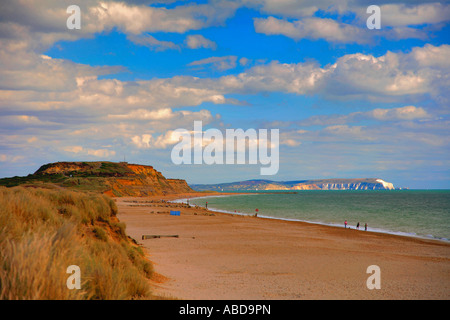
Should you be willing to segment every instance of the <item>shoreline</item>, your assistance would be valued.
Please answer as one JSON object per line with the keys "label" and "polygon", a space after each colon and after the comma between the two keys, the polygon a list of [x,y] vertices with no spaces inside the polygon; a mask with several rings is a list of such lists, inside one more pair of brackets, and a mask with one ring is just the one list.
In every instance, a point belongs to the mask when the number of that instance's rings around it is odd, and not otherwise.
{"label": "shoreline", "polygon": [[[450,245],[450,239],[444,238],[430,237],[418,235],[414,233],[408,233],[404,232],[387,230],[378,228],[369,228],[367,231],[362,229],[356,229],[356,227],[351,227],[349,226],[346,228],[358,231],[393,235],[403,237],[418,239],[428,240],[442,242]],[[318,225],[346,229],[345,227],[340,225],[336,223],[330,223],[310,221],[291,218],[276,217],[264,215],[259,215],[254,218],[269,219],[296,222],[300,222],[314,225]],[[184,200],[191,199],[197,199],[221,197],[237,196],[242,195],[258,195],[258,193],[228,193],[230,194],[214,195],[206,195],[197,197],[187,198],[181,198],[173,200],[170,200],[170,202],[177,203]],[[226,210],[215,208],[208,208],[208,210],[223,214],[238,215],[253,217],[253,215],[248,213],[234,212]],[[204,208],[204,206],[199,206]]]}
{"label": "shoreline", "polygon": [[[450,244],[441,241],[373,232],[359,232],[355,230],[298,221],[288,221],[222,213],[199,207],[195,208],[169,201],[200,196],[218,196],[208,193],[193,193],[189,194],[135,198],[131,197],[115,198],[119,209],[118,218],[127,225],[126,232],[147,250],[149,259],[153,262],[157,276],[154,282],[155,294],[167,298],[202,300],[238,299],[249,300],[279,299],[283,300],[318,299],[450,299]],[[366,286],[368,275],[366,270],[369,265],[378,265],[381,270],[381,290],[369,290]],[[144,234],[178,235],[178,238],[140,239]],[[170,209],[182,211],[180,216],[172,216],[168,213]]]}

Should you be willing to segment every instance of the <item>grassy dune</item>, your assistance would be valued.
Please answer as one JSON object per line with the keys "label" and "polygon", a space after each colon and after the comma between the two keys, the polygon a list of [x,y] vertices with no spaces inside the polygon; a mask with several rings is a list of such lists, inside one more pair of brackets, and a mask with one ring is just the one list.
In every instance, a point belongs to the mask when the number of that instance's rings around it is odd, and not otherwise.
{"label": "grassy dune", "polygon": [[[11,188],[0,187],[0,299],[152,299],[151,288],[148,280],[153,272],[153,267],[146,258],[142,249],[125,235],[125,225],[116,218],[117,208],[113,200],[103,195],[92,195],[84,193],[64,190],[53,190],[17,187]],[[71,274],[65,273],[69,265],[78,265],[81,271],[81,289],[68,289],[66,283]]]}

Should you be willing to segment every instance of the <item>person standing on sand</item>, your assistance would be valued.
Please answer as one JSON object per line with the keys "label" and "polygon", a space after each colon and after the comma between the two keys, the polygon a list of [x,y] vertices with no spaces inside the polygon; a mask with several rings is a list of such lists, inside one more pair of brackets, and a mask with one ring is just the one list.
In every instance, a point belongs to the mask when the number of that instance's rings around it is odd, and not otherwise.
{"label": "person standing on sand", "polygon": [[346,229],[347,227],[347,221],[346,219],[344,223],[345,227]]}
{"label": "person standing on sand", "polygon": [[365,223],[365,231],[367,231],[367,227],[368,227],[367,223]]}
{"label": "person standing on sand", "polygon": [[206,210],[208,207],[208,202],[206,202]]}
{"label": "person standing on sand", "polygon": [[359,231],[359,227],[360,223],[358,222],[356,226],[356,230],[357,228]]}

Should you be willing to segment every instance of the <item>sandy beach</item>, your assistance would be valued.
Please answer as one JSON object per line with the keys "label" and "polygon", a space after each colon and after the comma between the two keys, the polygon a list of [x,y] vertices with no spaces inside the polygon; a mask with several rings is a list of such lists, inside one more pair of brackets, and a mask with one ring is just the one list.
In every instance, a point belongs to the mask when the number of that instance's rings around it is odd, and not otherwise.
{"label": "sandy beach", "polygon": [[[450,299],[450,244],[444,242],[304,223],[225,214],[168,202],[178,198],[195,197],[208,194],[192,194],[139,198],[123,197],[115,199],[119,210],[118,218],[127,225],[126,232],[147,250],[149,259],[153,262],[156,274],[153,280],[156,295],[168,298],[209,300],[224,299],[272,299],[277,300],[318,299]],[[381,289],[368,290],[366,282],[371,275],[365,272],[371,264],[380,267]],[[142,240],[142,235],[176,235],[179,237],[165,237]],[[169,215],[170,210],[180,210],[180,216]]]}

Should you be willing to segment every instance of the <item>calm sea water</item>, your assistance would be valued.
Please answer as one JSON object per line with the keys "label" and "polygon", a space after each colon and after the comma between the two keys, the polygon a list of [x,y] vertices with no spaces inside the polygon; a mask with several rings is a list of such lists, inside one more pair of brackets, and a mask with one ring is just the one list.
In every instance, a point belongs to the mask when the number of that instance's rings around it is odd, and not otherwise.
{"label": "calm sea water", "polygon": [[392,233],[403,235],[438,239],[450,242],[450,190],[407,190],[385,191],[346,191],[300,191],[296,193],[256,193],[248,195],[237,195],[190,199],[189,204],[203,206],[208,202],[208,208],[230,213],[254,214],[258,208],[258,216],[262,217],[303,221],[343,227],[346,219],[350,228],[355,228],[357,223],[360,222],[360,230],[364,230],[364,224],[368,223],[368,231]]}

